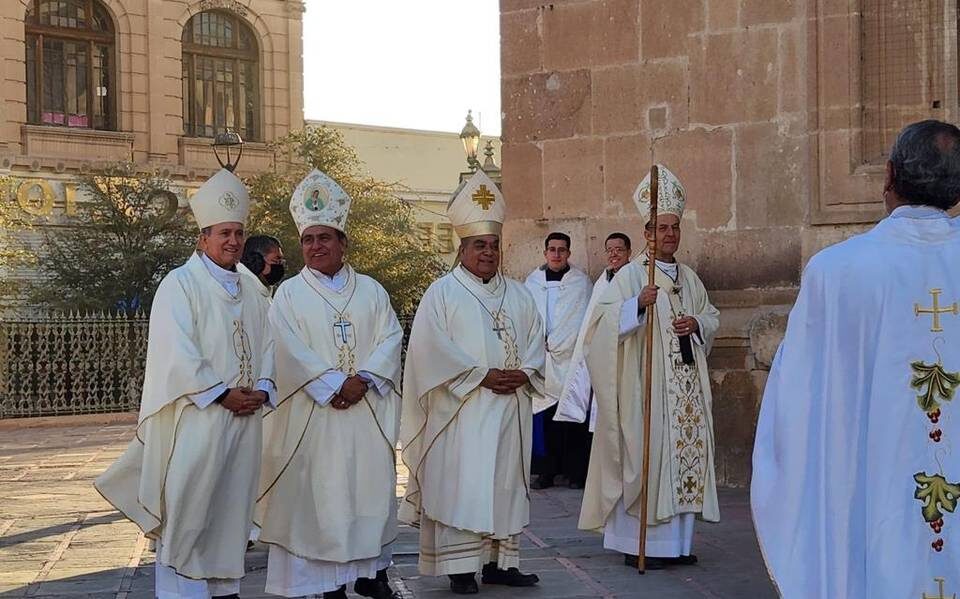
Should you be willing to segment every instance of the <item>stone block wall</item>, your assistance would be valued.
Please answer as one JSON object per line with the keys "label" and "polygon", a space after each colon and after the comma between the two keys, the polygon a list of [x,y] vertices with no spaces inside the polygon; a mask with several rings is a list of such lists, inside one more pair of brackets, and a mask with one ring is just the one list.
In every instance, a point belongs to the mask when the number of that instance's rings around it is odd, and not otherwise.
{"label": "stone block wall", "polygon": [[[722,330],[711,357],[719,475],[725,485],[747,484],[756,416],[772,354],[780,340],[805,262],[819,249],[862,230],[881,216],[882,158],[864,152],[864,105],[875,100],[869,77],[892,78],[904,65],[881,62],[866,70],[861,45],[866,10],[909,11],[915,8],[877,0],[553,0],[501,0],[501,32],[503,189],[508,205],[506,269],[520,278],[542,261],[542,238],[552,230],[566,231],[573,237],[573,260],[595,276],[605,264],[601,245],[609,232],[624,231],[640,246],[642,224],[630,196],[654,160],[670,167],[684,183],[688,195],[680,258],[697,270],[722,313]],[[956,15],[926,11],[911,22],[919,26],[952,28],[956,44]],[[914,110],[905,123],[921,115],[956,117],[956,98],[946,97],[938,110]],[[943,54],[943,45],[931,44],[930,61]],[[887,120],[884,126],[898,128],[903,123]]]}

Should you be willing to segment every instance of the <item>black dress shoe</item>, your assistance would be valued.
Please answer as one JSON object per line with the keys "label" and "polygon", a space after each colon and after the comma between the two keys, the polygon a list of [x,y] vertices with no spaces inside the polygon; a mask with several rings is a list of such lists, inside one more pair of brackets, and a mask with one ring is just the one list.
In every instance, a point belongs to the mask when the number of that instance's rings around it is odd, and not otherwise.
{"label": "black dress shoe", "polygon": [[539,577],[534,574],[522,574],[515,566],[505,570],[496,567],[496,563],[491,562],[483,566],[481,581],[485,584],[496,584],[514,587],[527,587],[536,585],[539,581]]}
{"label": "black dress shoe", "polygon": [[347,586],[343,585],[335,591],[325,592],[323,594],[323,599],[347,599],[346,588]]}
{"label": "black dress shoe", "polygon": [[374,599],[401,599],[400,592],[394,592],[389,585],[387,575],[387,569],[382,569],[377,572],[376,578],[373,579],[361,577],[356,580],[354,586],[354,592],[365,597],[370,597]]}
{"label": "black dress shoe", "polygon": [[479,591],[478,585],[476,581],[475,574],[471,573],[467,573],[461,574],[448,575],[450,582],[450,590],[455,594],[477,594]]}
{"label": "black dress shoe", "polygon": [[684,566],[687,565],[693,565],[697,563],[698,559],[696,555],[690,554],[692,555],[683,555],[676,557],[663,559],[672,565]]}
{"label": "black dress shoe", "polygon": [[530,488],[536,490],[541,490],[549,488],[554,486],[553,476],[547,477],[541,474],[536,480],[530,483]]}
{"label": "black dress shoe", "polygon": [[[645,561],[645,570],[660,570],[665,568],[667,564],[663,558],[647,557]],[[639,569],[639,559],[637,555],[624,554],[624,564],[634,569]]]}

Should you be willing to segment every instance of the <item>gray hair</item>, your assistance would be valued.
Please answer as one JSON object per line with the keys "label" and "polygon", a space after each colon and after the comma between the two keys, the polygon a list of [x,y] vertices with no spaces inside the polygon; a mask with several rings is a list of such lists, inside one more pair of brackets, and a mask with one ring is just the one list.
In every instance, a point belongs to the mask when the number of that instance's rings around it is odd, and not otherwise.
{"label": "gray hair", "polygon": [[945,210],[950,209],[960,201],[960,129],[951,124],[935,120],[925,120],[906,126],[899,134],[890,151],[890,162],[893,168],[892,186],[898,197],[909,204],[933,206]]}

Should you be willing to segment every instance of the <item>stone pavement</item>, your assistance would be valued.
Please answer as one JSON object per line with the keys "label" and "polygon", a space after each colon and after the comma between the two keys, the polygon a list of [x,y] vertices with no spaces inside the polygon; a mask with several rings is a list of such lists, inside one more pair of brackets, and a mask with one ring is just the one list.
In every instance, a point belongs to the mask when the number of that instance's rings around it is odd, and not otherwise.
{"label": "stone pavement", "polygon": [[[145,599],[153,596],[153,555],[136,527],[121,517],[92,488],[91,481],[121,453],[132,435],[132,417],[125,415],[0,422],[0,597],[69,597]],[[750,521],[746,491],[721,490],[722,524],[698,526],[694,547],[701,560],[697,566],[649,572],[643,577],[623,565],[620,555],[603,550],[599,536],[575,530],[581,492],[564,489],[533,492],[532,523],[522,540],[523,570],[539,573],[542,583],[534,589],[481,588],[481,597],[545,597],[770,598],[777,597],[766,577]],[[395,567],[390,570],[393,583],[407,598],[450,597],[445,579],[419,577],[416,567],[417,531],[404,527],[396,546]],[[260,544],[249,554],[241,596],[247,599],[263,596],[267,551]]]}

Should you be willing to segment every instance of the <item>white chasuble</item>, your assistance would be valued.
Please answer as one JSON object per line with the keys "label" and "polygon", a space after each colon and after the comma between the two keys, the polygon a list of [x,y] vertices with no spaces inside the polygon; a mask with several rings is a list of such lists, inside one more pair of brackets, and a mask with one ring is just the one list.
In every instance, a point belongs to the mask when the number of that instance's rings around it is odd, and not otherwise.
{"label": "white chasuble", "polygon": [[[406,359],[402,423],[403,459],[410,473],[405,497],[401,504],[400,518],[418,526],[422,517],[446,526],[503,539],[519,533],[529,520],[528,475],[531,455],[532,395],[543,392],[544,332],[534,301],[522,284],[498,275],[485,285],[461,266],[433,283],[424,295],[416,313]],[[490,368],[524,370],[531,382],[510,395],[500,395],[479,386]]]}
{"label": "white chasuble", "polygon": [[[719,325],[719,312],[710,304],[705,289],[692,269],[680,264],[675,282],[658,268],[655,283],[661,288],[653,314],[654,348],[652,383],[648,525],[664,524],[680,514],[695,513],[708,522],[720,520],[715,481],[712,405],[706,359]],[[648,282],[644,257],[623,267],[604,292],[591,315],[585,336],[586,359],[596,398],[597,421],[579,525],[581,529],[598,530],[603,528],[620,502],[627,515],[638,518],[643,456],[643,386],[645,363],[645,325],[621,336],[621,319],[626,303],[636,319],[636,297]],[[700,324],[700,337],[692,345],[694,364],[683,364],[672,321],[681,316],[694,316]],[[649,309],[643,319],[648,322]]]}
{"label": "white chasuble", "polygon": [[754,448],[751,499],[754,523],[769,572],[784,599],[916,599],[960,596],[960,404],[955,394],[960,380],[960,224],[935,208],[907,206],[898,208],[868,232],[823,250],[812,258],[805,269],[797,302],[790,313],[786,334],[773,362],[762,402]]}
{"label": "white chasuble", "polygon": [[525,285],[532,294],[543,322],[546,336],[545,393],[534,398],[533,409],[537,414],[558,402],[571,363],[578,334],[589,300],[591,287],[589,279],[581,270],[571,267],[559,281],[547,281],[545,267],[539,267],[526,278]]}
{"label": "white chasuble", "polygon": [[238,296],[231,295],[213,277],[197,253],[186,264],[170,272],[159,285],[151,310],[144,385],[136,437],[121,457],[94,483],[100,494],[158,543],[157,563],[175,570],[177,575],[192,579],[238,579],[244,575],[244,555],[250,528],[260,466],[261,436],[261,415],[239,416],[203,397],[217,387],[254,387],[260,379],[271,379],[272,344],[267,333],[267,302],[252,286],[240,280]]}
{"label": "white chasuble", "polygon": [[[276,379],[280,401],[277,409],[265,415],[263,467],[256,521],[262,528],[260,540],[271,545],[270,568],[285,570],[289,575],[268,572],[268,592],[306,594],[330,591],[337,587],[305,590],[307,582],[297,582],[297,570],[309,574],[310,564],[290,565],[295,560],[310,561],[318,572],[327,564],[333,573],[327,580],[336,581],[338,566],[342,576],[370,576],[364,568],[342,567],[358,560],[376,560],[396,536],[396,488],[395,453],[399,424],[399,395],[402,330],[385,291],[378,282],[345,266],[346,281],[342,289],[333,290],[307,269],[279,286],[270,311],[270,322],[276,342]],[[312,397],[311,384],[334,372],[341,377],[369,373],[379,384],[371,383],[364,399],[344,411],[333,408],[326,397]],[[274,555],[279,550],[287,556]]]}
{"label": "white chasuble", "polygon": [[589,431],[594,433],[596,422],[596,410],[589,373],[585,358],[586,348],[584,343],[590,321],[590,316],[610,281],[605,269],[595,282],[590,297],[577,337],[567,374],[562,386],[554,421],[585,423],[589,415]]}

